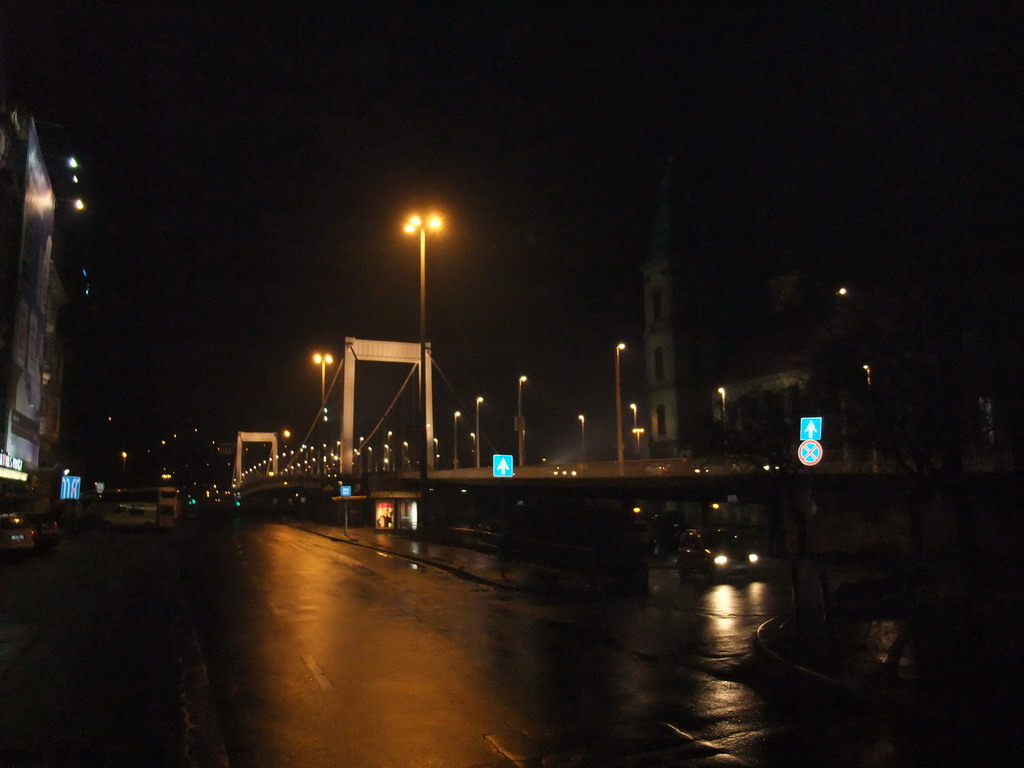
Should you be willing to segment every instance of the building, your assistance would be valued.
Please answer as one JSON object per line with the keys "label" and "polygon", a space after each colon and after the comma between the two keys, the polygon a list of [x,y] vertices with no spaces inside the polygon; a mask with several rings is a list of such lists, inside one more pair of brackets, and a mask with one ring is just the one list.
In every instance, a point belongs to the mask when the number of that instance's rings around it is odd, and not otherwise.
{"label": "building", "polygon": [[31,495],[43,502],[50,494],[60,439],[63,381],[63,347],[57,320],[66,295],[53,258],[55,197],[34,120],[18,109],[0,114],[0,261],[0,485],[5,495]]}

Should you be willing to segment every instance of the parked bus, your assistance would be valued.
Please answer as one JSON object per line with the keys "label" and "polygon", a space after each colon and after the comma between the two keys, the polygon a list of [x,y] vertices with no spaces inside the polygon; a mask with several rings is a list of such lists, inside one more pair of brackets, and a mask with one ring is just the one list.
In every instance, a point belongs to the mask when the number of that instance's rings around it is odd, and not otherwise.
{"label": "parked bus", "polygon": [[133,528],[147,527],[168,530],[173,528],[181,510],[179,491],[172,487],[153,487],[155,488],[121,489],[105,492],[99,499],[101,523],[114,527]]}

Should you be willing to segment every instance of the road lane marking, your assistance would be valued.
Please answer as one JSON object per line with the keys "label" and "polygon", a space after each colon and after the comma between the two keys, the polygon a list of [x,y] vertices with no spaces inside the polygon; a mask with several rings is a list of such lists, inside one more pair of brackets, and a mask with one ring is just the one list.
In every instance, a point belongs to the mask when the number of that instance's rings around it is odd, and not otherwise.
{"label": "road lane marking", "polygon": [[303,659],[309,669],[310,669],[322,690],[328,691],[333,689],[333,685],[312,656],[308,655],[303,655]]}

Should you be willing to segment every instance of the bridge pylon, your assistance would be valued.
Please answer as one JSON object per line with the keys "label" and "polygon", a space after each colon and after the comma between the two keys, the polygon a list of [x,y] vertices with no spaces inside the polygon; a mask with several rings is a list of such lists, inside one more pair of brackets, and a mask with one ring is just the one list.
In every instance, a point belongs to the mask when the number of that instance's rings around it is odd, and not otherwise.
{"label": "bridge pylon", "polygon": [[278,474],[278,451],[277,434],[272,432],[237,432],[236,455],[232,485],[237,490],[242,484],[242,466],[243,446],[244,442],[271,443],[271,464],[270,473],[275,476]]}
{"label": "bridge pylon", "polygon": [[[349,474],[353,471],[354,459],[354,406],[356,361],[388,362],[420,365],[420,344],[415,342],[376,341],[346,337],[345,343],[342,420],[341,473]],[[428,447],[433,445],[432,355],[430,343],[425,343],[426,369],[423,376],[426,398],[426,444],[422,447],[427,470],[435,470],[434,451]]]}

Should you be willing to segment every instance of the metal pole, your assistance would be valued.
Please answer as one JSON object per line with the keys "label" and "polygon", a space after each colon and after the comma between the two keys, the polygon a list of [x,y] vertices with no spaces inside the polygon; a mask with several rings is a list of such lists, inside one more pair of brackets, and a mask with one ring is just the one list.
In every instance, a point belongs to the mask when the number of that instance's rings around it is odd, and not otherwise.
{"label": "metal pole", "polygon": [[624,454],[623,447],[622,428],[620,368],[620,354],[625,345],[620,343],[616,348],[615,353],[615,367],[616,421],[616,454],[620,474],[623,470]]}
{"label": "metal pole", "polygon": [[585,462],[585,416],[581,413],[578,417],[580,424],[581,431],[580,434],[580,453],[579,464],[582,466]]}
{"label": "metal pole", "polygon": [[421,523],[427,523],[427,504],[428,482],[427,471],[432,449],[428,439],[426,396],[426,301],[425,278],[425,229],[421,224],[420,231],[420,312],[419,323],[420,345],[420,409],[422,432],[423,457],[421,462],[420,479],[420,508],[418,514]]}
{"label": "metal pole", "polygon": [[518,384],[518,400],[517,417],[518,439],[518,457],[520,466],[525,466],[525,432],[523,420],[523,384],[526,379],[526,376],[520,376]]}
{"label": "metal pole", "polygon": [[480,419],[480,405],[483,401],[482,397],[478,396],[476,400],[476,412],[475,425],[476,429],[475,446],[476,459],[475,464],[476,468],[480,469],[480,446],[481,442]]}
{"label": "metal pole", "polygon": [[458,420],[462,414],[458,411],[455,411],[453,418],[453,469],[459,469],[457,431]]}

